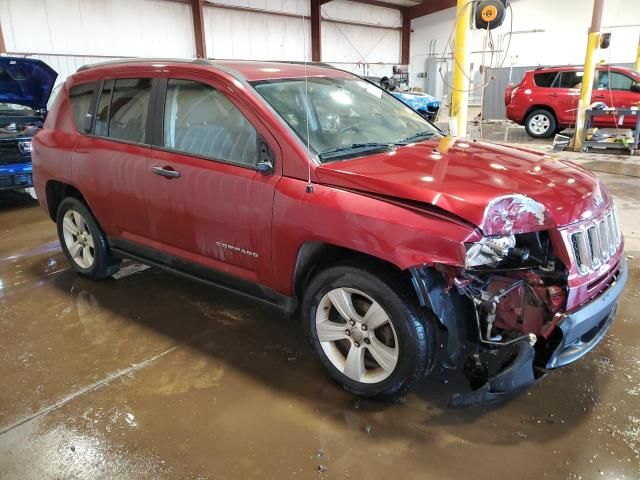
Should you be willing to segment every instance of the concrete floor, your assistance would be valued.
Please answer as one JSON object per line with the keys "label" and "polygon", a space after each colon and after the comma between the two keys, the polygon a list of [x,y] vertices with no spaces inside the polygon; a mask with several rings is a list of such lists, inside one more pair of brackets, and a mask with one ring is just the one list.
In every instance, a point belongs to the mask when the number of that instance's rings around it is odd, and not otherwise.
{"label": "concrete floor", "polygon": [[[54,225],[33,201],[21,195],[0,192],[0,479],[160,479],[249,478],[264,479],[313,478],[494,479],[639,479],[640,475],[640,220],[639,157],[561,154],[595,170],[618,199],[632,275],[612,330],[603,343],[583,360],[548,376],[522,395],[503,405],[454,411],[445,408],[450,394],[461,387],[459,376],[438,372],[415,393],[396,405],[356,400],[329,381],[302,338],[299,326],[273,309],[151,269],[139,270],[131,263],[121,277],[95,284],[72,273],[58,248]],[[535,148],[548,148],[545,142],[525,142]],[[504,136],[503,131],[489,129],[486,135]]]}

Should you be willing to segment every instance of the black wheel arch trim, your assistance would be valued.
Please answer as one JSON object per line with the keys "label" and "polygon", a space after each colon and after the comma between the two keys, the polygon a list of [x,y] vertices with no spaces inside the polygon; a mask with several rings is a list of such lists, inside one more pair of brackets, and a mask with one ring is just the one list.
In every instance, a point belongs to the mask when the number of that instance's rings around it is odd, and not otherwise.
{"label": "black wheel arch trim", "polygon": [[431,310],[444,330],[442,341],[442,359],[448,367],[459,367],[467,356],[467,351],[473,343],[475,331],[467,320],[473,317],[472,308],[468,301],[454,290],[448,291],[446,282],[443,276],[434,270],[425,266],[419,267],[413,267],[408,270],[411,276],[411,280],[420,305]]}

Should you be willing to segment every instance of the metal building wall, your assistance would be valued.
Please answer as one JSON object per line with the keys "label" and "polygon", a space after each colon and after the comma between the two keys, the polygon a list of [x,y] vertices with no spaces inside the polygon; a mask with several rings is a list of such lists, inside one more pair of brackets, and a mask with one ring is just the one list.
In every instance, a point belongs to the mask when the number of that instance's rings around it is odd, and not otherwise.
{"label": "metal building wall", "polygon": [[[400,63],[401,37],[400,28],[402,24],[402,18],[399,10],[371,6],[340,0],[336,0],[322,6],[322,15],[325,19],[322,24],[322,55],[325,62],[333,64],[339,67],[356,73],[374,76],[390,75],[392,71],[392,66]],[[370,26],[348,25],[333,22],[330,20],[342,20],[350,22],[366,24]],[[377,25],[384,28],[373,28],[369,25]]]}
{"label": "metal building wall", "polygon": [[[59,72],[61,81],[83,64],[125,57],[173,57],[192,58],[196,55],[191,7],[188,3],[166,0],[0,0],[0,18],[8,54],[36,56],[43,59]],[[302,60],[311,58],[310,21],[300,17],[309,15],[309,0],[214,0],[218,6],[206,5],[204,10],[207,51],[209,57],[274,60]],[[401,15],[398,10],[359,4],[343,0],[336,0],[321,7],[325,19],[322,23],[323,61],[351,71],[379,76],[391,73],[391,66],[399,63]],[[244,8],[249,10],[229,9],[224,6]],[[273,15],[275,11],[286,15]]]}
{"label": "metal building wall", "polygon": [[26,54],[41,58],[59,72],[59,82],[82,65],[122,57],[193,57],[195,52],[193,37],[193,27],[190,5],[163,0],[0,0],[0,19],[8,54]]}
{"label": "metal building wall", "polygon": [[[302,20],[302,16],[309,17],[309,2],[304,0],[215,0],[217,5],[229,5],[260,10],[259,12],[234,10],[212,6],[205,6],[205,25],[208,56],[212,58],[229,58],[302,61],[311,59],[310,24],[308,19]],[[359,4],[343,0],[335,0],[321,7],[322,20],[322,57],[323,61],[351,71],[373,75],[391,74],[391,66],[399,63],[402,19],[399,10]],[[279,12],[297,16],[292,18],[267,13]],[[352,24],[337,23],[333,21],[347,21]],[[383,27],[374,29],[371,25]]]}
{"label": "metal building wall", "polygon": [[[207,53],[209,58],[229,59],[276,60],[302,61],[311,58],[310,33],[310,23],[308,19],[302,20],[303,16],[308,16],[308,2],[287,2],[280,0],[248,0],[231,2],[227,0],[221,3],[264,10],[264,12],[241,11],[204,5]],[[269,14],[275,11],[301,16],[300,18]]]}

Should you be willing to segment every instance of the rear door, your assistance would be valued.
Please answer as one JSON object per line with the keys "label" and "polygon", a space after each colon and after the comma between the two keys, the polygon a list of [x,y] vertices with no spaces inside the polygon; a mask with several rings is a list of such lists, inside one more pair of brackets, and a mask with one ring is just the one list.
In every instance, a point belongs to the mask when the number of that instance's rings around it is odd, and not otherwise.
{"label": "rear door", "polygon": [[558,73],[548,91],[549,100],[549,104],[553,107],[560,125],[567,127],[574,125],[575,121],[583,73],[582,71],[568,70],[563,70]]}
{"label": "rear door", "polygon": [[[150,116],[152,81],[150,77],[108,79],[99,83],[99,93],[93,121],[86,123],[89,128],[78,140],[72,155],[73,180],[84,195],[102,227],[108,235],[140,242],[149,237],[149,226],[145,204],[144,186],[147,157],[150,151],[147,120]],[[84,121],[76,119],[77,124],[81,129]]]}
{"label": "rear door", "polygon": [[[280,177],[281,165],[278,145],[262,123],[227,84],[217,83],[214,79],[195,76],[191,78],[173,78],[165,80],[164,94],[159,95],[156,117],[159,121],[153,148],[145,170],[151,234],[162,251],[195,265],[199,264],[257,282],[270,273],[272,209],[275,187]],[[275,160],[275,170],[267,175],[256,171],[259,144],[267,145]]]}

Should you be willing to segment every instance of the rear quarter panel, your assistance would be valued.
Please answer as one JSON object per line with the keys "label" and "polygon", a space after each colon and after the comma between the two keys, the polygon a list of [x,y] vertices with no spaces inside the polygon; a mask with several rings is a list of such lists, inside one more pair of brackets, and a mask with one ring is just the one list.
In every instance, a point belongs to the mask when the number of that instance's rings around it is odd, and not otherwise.
{"label": "rear quarter panel", "polygon": [[71,154],[79,136],[72,121],[71,108],[68,94],[69,81],[62,87],[63,91],[58,94],[50,109],[43,127],[32,139],[32,149],[33,179],[39,203],[43,208],[47,209],[46,187],[47,181],[54,180],[71,184]]}

